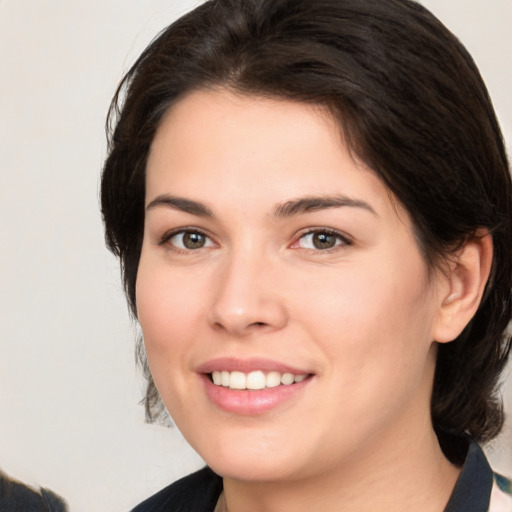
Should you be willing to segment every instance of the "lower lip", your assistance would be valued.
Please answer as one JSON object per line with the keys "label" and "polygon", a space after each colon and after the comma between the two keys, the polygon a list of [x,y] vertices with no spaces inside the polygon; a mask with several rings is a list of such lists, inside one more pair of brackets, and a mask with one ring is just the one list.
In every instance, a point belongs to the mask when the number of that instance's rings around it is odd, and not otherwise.
{"label": "lower lip", "polygon": [[309,377],[302,382],[289,385],[282,385],[271,388],[267,388],[260,390],[233,390],[227,387],[215,385],[208,376],[202,375],[203,380],[206,393],[209,399],[218,407],[228,412],[244,415],[255,415],[264,413],[278,407],[303,392],[313,378]]}

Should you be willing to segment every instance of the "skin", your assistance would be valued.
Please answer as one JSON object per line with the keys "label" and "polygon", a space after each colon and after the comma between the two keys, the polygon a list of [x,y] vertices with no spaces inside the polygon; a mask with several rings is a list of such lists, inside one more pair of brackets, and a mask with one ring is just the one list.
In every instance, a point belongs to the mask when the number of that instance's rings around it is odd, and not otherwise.
{"label": "skin", "polygon": [[[238,95],[222,89],[190,93],[168,112],[154,138],[147,167],[146,216],[143,244],[137,282],[137,307],[152,375],[172,418],[192,446],[223,479],[229,511],[368,510],[399,510],[442,511],[460,472],[444,458],[431,425],[430,404],[437,343],[452,340],[471,316],[487,267],[473,264],[471,277],[462,264],[451,271],[429,273],[416,242],[409,216],[377,176],[348,150],[334,120],[322,109],[297,103]],[[207,395],[200,367],[212,360],[229,357],[244,361],[259,357],[306,371],[311,375],[296,395],[257,415],[233,413],[217,406]],[[287,202],[314,197],[342,198],[346,205],[320,205],[312,210],[284,211]],[[308,230],[336,232],[329,240],[334,247],[316,248]],[[202,233],[202,247],[188,248],[183,245],[186,230]],[[485,252],[477,245],[467,253],[476,261],[493,250],[490,241]],[[462,302],[470,290],[476,290],[472,306]]]}

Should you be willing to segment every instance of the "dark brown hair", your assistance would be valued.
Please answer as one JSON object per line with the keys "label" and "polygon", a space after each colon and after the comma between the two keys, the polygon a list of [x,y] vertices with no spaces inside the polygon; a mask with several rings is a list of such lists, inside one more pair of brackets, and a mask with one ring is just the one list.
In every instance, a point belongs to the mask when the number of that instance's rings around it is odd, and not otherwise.
{"label": "dark brown hair", "polygon": [[[245,93],[327,106],[339,122],[352,150],[376,173],[411,214],[420,247],[430,268],[435,268],[446,257],[476,234],[478,228],[487,228],[493,235],[494,255],[492,271],[482,303],[472,321],[455,341],[439,347],[432,403],[432,416],[436,432],[442,437],[466,434],[477,440],[487,440],[498,434],[503,422],[502,406],[495,389],[510,350],[510,335],[505,332],[512,310],[512,196],[510,175],[503,142],[487,90],[473,60],[459,41],[430,12],[412,0],[209,0],[168,27],[148,47],[125,76],[113,100],[108,118],[109,150],[102,177],[101,201],[108,247],[120,258],[126,294],[132,311],[136,316],[135,286],[142,241],[144,221],[145,168],[150,145],[164,113],[178,100],[193,90],[218,86]],[[146,365],[148,384],[146,404],[150,419],[158,408],[159,398]],[[138,348],[145,365],[142,344]]]}

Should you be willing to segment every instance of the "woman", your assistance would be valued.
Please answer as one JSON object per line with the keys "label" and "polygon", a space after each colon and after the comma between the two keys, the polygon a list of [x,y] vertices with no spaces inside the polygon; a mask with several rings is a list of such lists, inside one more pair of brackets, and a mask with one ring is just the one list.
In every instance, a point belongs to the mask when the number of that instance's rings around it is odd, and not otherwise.
{"label": "woman", "polygon": [[109,120],[112,136],[102,180],[102,204],[108,247],[120,258],[128,301],[142,328],[145,349],[139,348],[149,381],[145,406],[150,419],[162,412],[160,397],[177,426],[210,467],[169,486],[134,509],[219,511],[358,510],[485,511],[512,508],[506,480],[493,475],[478,444],[496,437],[504,420],[496,386],[510,349],[510,337],[505,331],[512,314],[512,191],[505,150],[488,95],[472,59],[457,40],[424,8],[410,0],[213,0],[202,5],[163,31],[127,73],[114,99]]}

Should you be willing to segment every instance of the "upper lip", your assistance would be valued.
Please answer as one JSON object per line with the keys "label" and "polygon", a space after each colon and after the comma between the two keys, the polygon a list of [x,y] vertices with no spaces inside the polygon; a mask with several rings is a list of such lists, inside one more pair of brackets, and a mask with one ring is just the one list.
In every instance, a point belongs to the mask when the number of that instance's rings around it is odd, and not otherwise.
{"label": "upper lip", "polygon": [[305,369],[297,368],[274,360],[263,358],[258,358],[242,359],[231,357],[222,357],[209,360],[197,367],[196,372],[204,374],[208,374],[214,371],[239,371],[245,373],[249,373],[253,371],[261,371],[268,372],[275,371],[281,373],[290,373],[294,375],[303,375],[313,373]]}

